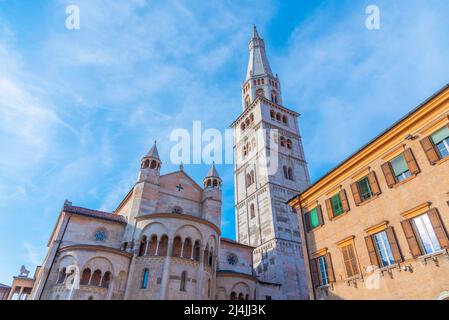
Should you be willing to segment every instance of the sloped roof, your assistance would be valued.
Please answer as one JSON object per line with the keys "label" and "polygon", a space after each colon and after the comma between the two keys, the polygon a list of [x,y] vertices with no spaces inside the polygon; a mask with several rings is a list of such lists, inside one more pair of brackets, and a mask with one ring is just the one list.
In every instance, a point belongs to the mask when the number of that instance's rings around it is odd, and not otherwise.
{"label": "sloped roof", "polygon": [[114,222],[122,223],[126,223],[126,219],[123,216],[102,211],[94,210],[77,206],[65,205],[64,207],[64,211],[69,213],[81,215],[90,217],[97,218]]}

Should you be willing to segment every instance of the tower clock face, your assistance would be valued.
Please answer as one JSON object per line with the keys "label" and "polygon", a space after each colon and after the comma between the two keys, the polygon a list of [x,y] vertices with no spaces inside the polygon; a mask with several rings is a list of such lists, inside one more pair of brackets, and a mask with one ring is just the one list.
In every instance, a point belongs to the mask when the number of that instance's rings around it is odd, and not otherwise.
{"label": "tower clock face", "polygon": [[237,256],[234,254],[229,254],[227,258],[228,263],[231,265],[236,265],[238,260]]}

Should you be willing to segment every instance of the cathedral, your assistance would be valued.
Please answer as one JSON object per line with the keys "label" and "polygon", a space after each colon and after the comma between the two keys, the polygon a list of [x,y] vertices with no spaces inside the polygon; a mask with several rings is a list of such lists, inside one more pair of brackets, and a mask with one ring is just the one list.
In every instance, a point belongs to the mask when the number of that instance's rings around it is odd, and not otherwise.
{"label": "cathedral", "polygon": [[200,184],[193,180],[181,165],[178,171],[160,175],[163,163],[155,143],[141,161],[136,181],[114,212],[103,212],[74,205],[66,200],[48,242],[48,251],[42,266],[37,270],[30,300],[133,300],[172,299],[229,300],[308,299],[307,279],[297,215],[286,202],[309,186],[310,181],[298,126],[298,113],[283,106],[280,78],[272,72],[266,55],[264,42],[255,27],[249,43],[249,59],[246,76],[242,86],[242,112],[232,124],[234,131],[234,165],[236,241],[221,237],[222,179],[213,164]]}

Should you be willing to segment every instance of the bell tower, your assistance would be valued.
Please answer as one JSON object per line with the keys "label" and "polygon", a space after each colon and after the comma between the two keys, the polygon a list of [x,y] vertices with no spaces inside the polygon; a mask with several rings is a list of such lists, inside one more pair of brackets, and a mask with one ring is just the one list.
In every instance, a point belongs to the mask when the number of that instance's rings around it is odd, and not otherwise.
{"label": "bell tower", "polygon": [[298,123],[298,113],[283,106],[279,76],[273,74],[266,55],[265,44],[254,26],[249,45],[249,60],[245,80],[242,85],[242,112],[233,123],[234,133],[234,156],[236,233],[238,242],[256,247],[253,253],[253,267],[256,276],[263,281],[281,284],[283,299],[306,299],[308,296],[306,275],[301,246],[301,241],[297,217],[291,208],[287,205],[287,201],[305,189],[310,183],[307,165],[304,154]]}

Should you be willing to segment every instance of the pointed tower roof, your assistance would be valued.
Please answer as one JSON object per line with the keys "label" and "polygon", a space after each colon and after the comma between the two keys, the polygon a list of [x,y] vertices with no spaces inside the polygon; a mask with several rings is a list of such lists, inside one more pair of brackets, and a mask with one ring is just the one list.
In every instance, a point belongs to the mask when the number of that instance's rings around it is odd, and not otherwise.
{"label": "pointed tower roof", "polygon": [[145,157],[148,158],[153,158],[158,159],[160,160],[156,144],[156,140],[154,143],[154,144],[150,150]]}
{"label": "pointed tower roof", "polygon": [[262,38],[258,34],[256,26],[254,26],[252,38],[249,43],[249,59],[245,81],[257,76],[267,75],[274,76],[271,69],[266,55],[264,42]]}
{"label": "pointed tower roof", "polygon": [[206,176],[207,177],[205,178],[210,177],[220,178],[220,177],[215,167],[215,163],[214,161]]}

